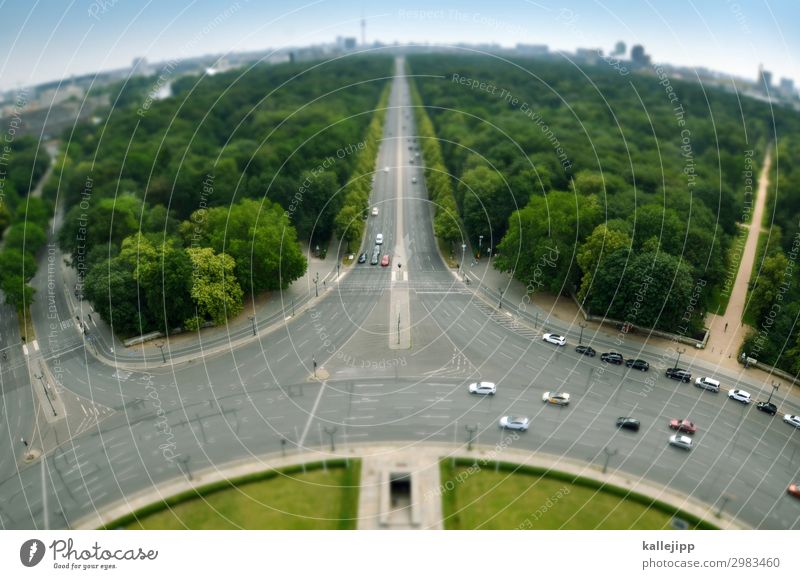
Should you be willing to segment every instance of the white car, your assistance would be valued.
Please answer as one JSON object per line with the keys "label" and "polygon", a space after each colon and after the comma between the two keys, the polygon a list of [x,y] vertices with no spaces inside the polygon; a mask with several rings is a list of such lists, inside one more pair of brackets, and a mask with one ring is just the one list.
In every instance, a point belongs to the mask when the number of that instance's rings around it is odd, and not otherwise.
{"label": "white car", "polygon": [[417,179],[416,177],[412,177],[412,183],[415,184],[417,183]]}
{"label": "white car", "polygon": [[383,238],[384,240],[382,233],[378,233],[376,236],[375,243],[377,245],[382,245],[383,243]]}
{"label": "white car", "polygon": [[550,333],[545,333],[547,334],[543,334],[543,341],[560,346],[566,346],[566,338],[562,336]]}
{"label": "white car", "polygon": [[389,172],[390,168],[387,166],[384,167],[384,172],[387,173]]}
{"label": "white car", "polygon": [[705,389],[714,392],[719,392],[720,388],[720,382],[712,378],[708,377],[698,377],[695,382],[696,387]]}
{"label": "white car", "polygon": [[376,216],[379,214],[379,210],[378,207],[373,207],[371,212],[372,216]]}
{"label": "white car", "polygon": [[545,392],[542,397],[542,402],[553,404],[553,405],[564,406],[568,405],[570,400],[570,395],[567,393]]}
{"label": "white car", "polygon": [[529,418],[525,417],[517,416],[503,416],[499,421],[499,426],[502,428],[514,430],[526,431],[529,426]]}
{"label": "white car", "polygon": [[680,434],[676,434],[669,437],[669,444],[686,450],[691,450],[693,446],[693,441],[690,437]]}
{"label": "white car", "polygon": [[735,400],[744,404],[749,404],[751,401],[751,394],[743,390],[733,389],[728,392],[728,398]]}
{"label": "white car", "polygon": [[473,383],[469,385],[469,391],[471,394],[492,395],[496,394],[496,384],[489,382],[479,382],[477,383]]}
{"label": "white car", "polygon": [[785,414],[783,418],[784,422],[793,426],[796,428],[800,428],[800,416],[796,415]]}

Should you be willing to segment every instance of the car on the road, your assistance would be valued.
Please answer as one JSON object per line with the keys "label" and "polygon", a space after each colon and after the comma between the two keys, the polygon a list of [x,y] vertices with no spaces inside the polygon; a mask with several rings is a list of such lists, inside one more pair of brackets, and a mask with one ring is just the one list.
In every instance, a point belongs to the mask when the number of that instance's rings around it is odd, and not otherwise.
{"label": "car on the road", "polygon": [[389,172],[390,168],[387,166],[384,167],[384,172],[387,173]]}
{"label": "car on the road", "polygon": [[796,415],[785,414],[783,418],[784,422],[793,426],[796,428],[800,428],[800,416]]}
{"label": "car on the road", "polygon": [[668,368],[665,373],[666,377],[686,383],[690,382],[692,376],[690,372],[686,370],[678,368]]}
{"label": "car on the road", "polygon": [[758,402],[756,406],[758,410],[764,412],[773,416],[777,413],[777,406],[773,403],[769,402],[765,402],[761,401],[763,402]]}
{"label": "car on the road", "polygon": [[379,213],[379,208],[376,206],[372,208],[371,213],[372,216],[377,216]]}
{"label": "car on the road", "polygon": [[787,493],[795,497],[800,498],[800,483],[791,483],[787,488]]}
{"label": "car on the road", "polygon": [[616,425],[618,428],[625,429],[633,431],[638,431],[640,427],[640,421],[634,418],[630,417],[619,417],[616,421]]}
{"label": "car on the road", "polygon": [[417,179],[418,178],[414,177],[413,176],[411,180],[413,184],[416,184],[417,183]]}
{"label": "car on the road", "polygon": [[483,382],[471,383],[469,386],[469,392],[472,394],[488,395],[492,395],[496,394],[496,384],[489,382],[485,382],[481,381]]}
{"label": "car on the road", "polygon": [[751,401],[751,396],[749,392],[743,390],[737,389],[731,389],[728,393],[728,397],[739,402],[743,404],[749,404]]}
{"label": "car on the road", "polygon": [[371,261],[371,265],[376,265],[379,263],[380,255],[380,248],[376,246],[373,251]]}
{"label": "car on the road", "polygon": [[570,395],[568,393],[548,392],[543,393],[542,400],[543,402],[560,406],[565,406],[569,404],[570,399]]}
{"label": "car on the road", "polygon": [[522,416],[504,416],[499,421],[499,427],[507,429],[525,431],[529,428],[529,418]]}
{"label": "car on the road", "polygon": [[720,392],[720,382],[715,379],[708,377],[698,377],[695,381],[695,387],[702,388],[714,392]]}
{"label": "car on the road", "polygon": [[566,338],[562,336],[551,333],[545,333],[542,337],[543,341],[560,346],[564,346],[566,343]]}
{"label": "car on the road", "polygon": [[365,263],[367,259],[367,257],[366,252],[362,252],[359,256],[358,259],[358,263],[361,264]]}
{"label": "car on the road", "polygon": [[375,243],[377,245],[382,245],[384,240],[383,234],[382,233],[378,233],[376,236]]}
{"label": "car on the road", "polygon": [[635,369],[642,371],[648,371],[650,366],[648,362],[644,360],[638,359],[629,359],[625,361],[625,365],[630,368]]}
{"label": "car on the road", "polygon": [[592,357],[596,356],[596,351],[592,347],[585,345],[577,345],[574,352]]}
{"label": "car on the road", "polygon": [[696,433],[697,429],[696,425],[688,419],[671,419],[669,425],[670,428],[679,432],[683,432],[688,434],[692,434]]}
{"label": "car on the road", "polygon": [[669,437],[669,444],[685,450],[691,450],[693,444],[693,440],[687,436],[676,434]]}
{"label": "car on the road", "polygon": [[614,364],[619,365],[623,364],[624,360],[623,356],[621,354],[614,352],[605,352],[607,353],[602,353],[600,357],[601,361]]}
{"label": "car on the road", "polygon": [[390,262],[390,257],[388,254],[384,254],[381,260],[381,267],[385,267],[389,266]]}

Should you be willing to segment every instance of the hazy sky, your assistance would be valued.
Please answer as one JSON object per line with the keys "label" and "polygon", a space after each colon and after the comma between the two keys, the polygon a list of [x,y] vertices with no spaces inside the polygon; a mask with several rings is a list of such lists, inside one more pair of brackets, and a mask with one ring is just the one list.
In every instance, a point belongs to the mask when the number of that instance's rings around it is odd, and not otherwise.
{"label": "hazy sky", "polygon": [[142,56],[151,61],[232,51],[257,50],[332,41],[338,35],[359,37],[362,12],[367,22],[367,41],[411,43],[495,42],[508,47],[519,42],[550,45],[551,49],[573,50],[577,47],[602,47],[608,52],[617,40],[643,44],[655,61],[710,68],[754,79],[759,62],[774,73],[775,80],[784,75],[800,82],[800,0],[564,0],[463,0],[459,1],[423,0],[381,2],[319,0],[314,2],[291,2],[283,0],[156,1],[112,0],[0,0],[0,90],[9,89],[75,75],[128,66],[134,57]]}

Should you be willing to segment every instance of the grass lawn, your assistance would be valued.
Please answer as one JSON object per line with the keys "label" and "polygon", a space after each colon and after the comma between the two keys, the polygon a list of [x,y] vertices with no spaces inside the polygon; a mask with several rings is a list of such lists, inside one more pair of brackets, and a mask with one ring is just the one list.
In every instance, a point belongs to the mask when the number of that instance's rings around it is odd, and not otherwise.
{"label": "grass lawn", "polygon": [[124,521],[108,528],[122,527],[129,529],[167,530],[178,529],[302,529],[319,530],[355,528],[357,512],[360,462],[351,460],[349,468],[338,466],[325,470],[321,466],[305,473],[300,470],[287,474],[269,472],[266,478],[210,491],[201,497],[195,492],[185,499],[178,499],[171,507],[159,508],[154,512]]}
{"label": "grass lawn", "polygon": [[443,507],[446,529],[631,529],[669,529],[673,514],[612,493],[554,478],[544,477],[533,472],[520,474],[501,469],[496,473],[493,464],[482,466],[478,472],[468,473],[468,466],[456,465],[447,460],[442,462]]}

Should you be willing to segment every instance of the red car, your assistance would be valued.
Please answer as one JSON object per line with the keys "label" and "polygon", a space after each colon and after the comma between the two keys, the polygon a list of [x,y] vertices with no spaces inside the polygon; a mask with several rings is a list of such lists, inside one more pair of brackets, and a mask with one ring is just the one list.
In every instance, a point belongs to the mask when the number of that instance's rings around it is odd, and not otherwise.
{"label": "red car", "polygon": [[388,254],[384,254],[381,261],[381,266],[385,267],[390,265],[390,258]]}
{"label": "red car", "polygon": [[800,483],[793,483],[789,485],[787,489],[787,493],[793,496],[800,498]]}
{"label": "red car", "polygon": [[687,419],[672,419],[669,424],[670,428],[677,431],[682,432],[689,434],[694,434],[697,429],[694,423]]}

